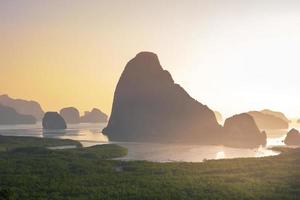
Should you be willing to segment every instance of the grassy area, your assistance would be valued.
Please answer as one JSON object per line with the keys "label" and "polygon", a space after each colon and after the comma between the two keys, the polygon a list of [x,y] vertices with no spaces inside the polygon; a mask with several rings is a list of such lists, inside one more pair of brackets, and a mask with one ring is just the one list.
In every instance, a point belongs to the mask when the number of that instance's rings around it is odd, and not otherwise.
{"label": "grassy area", "polygon": [[1,136],[0,134],[0,152],[3,151],[8,151],[16,148],[27,147],[50,147],[70,145],[80,147],[82,146],[80,142],[72,140],[66,139],[45,138],[29,137],[23,137],[5,136]]}
{"label": "grassy area", "polygon": [[0,152],[0,199],[10,199],[50,199],[77,200],[82,199],[97,200],[101,199],[160,200],[206,199],[211,200],[259,200],[298,200],[300,196],[300,149],[279,149],[284,152],[279,156],[260,158],[249,158],[207,161],[203,163],[184,163],[180,162],[170,163],[157,163],[141,161],[132,161],[128,162],[106,159],[122,156],[127,153],[126,149],[116,145],[103,145],[85,148],[62,150],[50,150],[41,146],[23,145]]}

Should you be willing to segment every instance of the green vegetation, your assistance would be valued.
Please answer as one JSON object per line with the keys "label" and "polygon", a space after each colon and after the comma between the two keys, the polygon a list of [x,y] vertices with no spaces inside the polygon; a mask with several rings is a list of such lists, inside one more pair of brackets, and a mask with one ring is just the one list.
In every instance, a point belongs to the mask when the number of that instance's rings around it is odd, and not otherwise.
{"label": "green vegetation", "polygon": [[133,161],[127,162],[108,159],[122,156],[126,154],[127,150],[117,145],[102,145],[86,148],[59,150],[51,150],[40,146],[24,145],[26,141],[20,147],[16,146],[0,153],[0,199],[22,199],[30,200],[47,199],[51,200],[108,199],[153,200],[183,200],[194,199],[223,200],[272,200],[298,200],[300,196],[300,149],[280,149],[283,153],[279,156],[260,158],[250,158],[206,161],[202,163],[184,163],[180,162],[170,163],[157,163],[141,161]]}
{"label": "green vegetation", "polygon": [[24,137],[4,136],[0,136],[0,152],[3,151],[8,151],[12,149],[24,147],[46,147],[65,146],[75,146],[80,147],[82,146],[80,142],[67,139],[44,138],[30,137]]}

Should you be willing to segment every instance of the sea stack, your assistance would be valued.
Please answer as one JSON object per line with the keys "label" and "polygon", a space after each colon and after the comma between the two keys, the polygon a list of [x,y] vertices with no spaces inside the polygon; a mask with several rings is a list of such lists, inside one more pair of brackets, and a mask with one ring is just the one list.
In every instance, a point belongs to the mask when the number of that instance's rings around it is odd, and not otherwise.
{"label": "sea stack", "polygon": [[248,148],[256,147],[261,146],[259,145],[265,146],[267,137],[265,132],[260,132],[260,131],[255,122],[253,118],[253,117],[246,113],[242,113],[242,114],[235,115],[225,120],[224,127],[225,145],[229,146],[238,147],[250,147]]}
{"label": "sea stack", "polygon": [[17,113],[16,110],[10,107],[5,107],[7,106],[0,105],[0,124],[6,125],[23,124],[34,124],[36,123],[36,119],[33,116],[29,115],[25,115]]}
{"label": "sea stack", "polygon": [[156,54],[149,52],[141,52],[134,58],[128,62],[120,78],[115,91],[112,112],[107,127],[103,129],[103,133],[107,135],[112,141],[133,141],[156,142],[173,142],[192,143],[213,144],[217,143],[222,131],[222,127],[218,123],[213,111],[206,106],[193,99],[182,87],[174,82],[169,72],[163,69]]}
{"label": "sea stack", "polygon": [[295,146],[300,146],[300,135],[299,131],[295,129],[291,129],[287,134],[286,138],[285,138],[284,142],[286,145]]}
{"label": "sea stack", "polygon": [[42,122],[43,128],[43,129],[52,130],[61,129],[65,129],[67,128],[66,123],[62,116],[60,115],[56,112],[48,112],[46,113],[45,114]]}
{"label": "sea stack", "polygon": [[66,107],[68,108],[64,108],[60,110],[60,114],[64,119],[67,124],[76,124],[80,123],[80,114],[78,110],[76,108],[72,107]]}
{"label": "sea stack", "polygon": [[100,110],[96,108],[93,108],[92,111],[86,111],[84,115],[80,118],[81,123],[102,123],[107,122],[107,120],[108,116]]}

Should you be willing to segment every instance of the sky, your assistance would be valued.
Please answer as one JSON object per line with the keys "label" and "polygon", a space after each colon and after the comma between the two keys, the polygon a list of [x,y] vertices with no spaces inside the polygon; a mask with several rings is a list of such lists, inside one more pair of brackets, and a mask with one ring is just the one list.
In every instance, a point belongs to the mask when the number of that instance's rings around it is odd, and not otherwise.
{"label": "sky", "polygon": [[110,114],[115,86],[127,62],[141,51],[151,51],[157,54],[163,67],[171,73],[174,80],[187,90],[192,97],[227,116],[251,110],[259,110],[267,108],[284,112],[289,117],[300,117],[300,93],[298,89],[300,85],[300,1],[283,0],[146,0],[6,0],[0,0],[0,94],[8,94],[15,98],[31,99],[39,102],[45,111],[57,111],[64,107],[75,106],[82,112],[96,107]]}

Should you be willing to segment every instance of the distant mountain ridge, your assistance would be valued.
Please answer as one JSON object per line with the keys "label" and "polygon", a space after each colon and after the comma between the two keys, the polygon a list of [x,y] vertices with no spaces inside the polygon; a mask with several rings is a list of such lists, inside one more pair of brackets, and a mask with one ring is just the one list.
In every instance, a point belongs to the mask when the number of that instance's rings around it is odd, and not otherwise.
{"label": "distant mountain ridge", "polygon": [[10,107],[4,106],[0,104],[0,124],[4,125],[8,125],[25,124],[34,124],[36,123],[36,119],[33,116],[29,115],[25,115],[17,113],[14,109]]}
{"label": "distant mountain ridge", "polygon": [[36,118],[36,120],[41,120],[43,117],[44,116],[44,112],[41,107],[39,103],[35,101],[31,101],[20,99],[14,99],[5,94],[6,95],[0,95],[0,103],[1,105],[10,107],[20,114],[29,115],[30,115]]}

